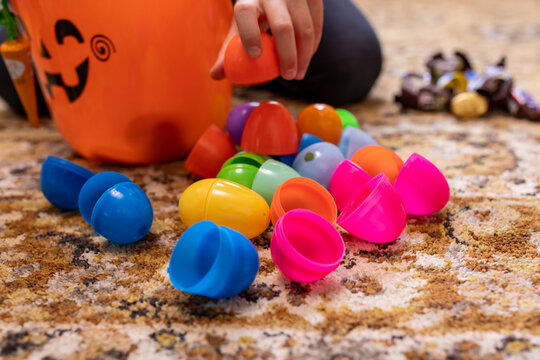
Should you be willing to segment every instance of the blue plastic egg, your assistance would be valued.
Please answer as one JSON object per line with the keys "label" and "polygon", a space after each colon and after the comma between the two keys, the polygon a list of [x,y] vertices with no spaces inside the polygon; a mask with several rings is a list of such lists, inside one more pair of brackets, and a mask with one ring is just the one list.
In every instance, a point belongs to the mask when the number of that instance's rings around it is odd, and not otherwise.
{"label": "blue plastic egg", "polygon": [[60,209],[71,210],[78,208],[78,200],[80,191],[85,182],[95,174],[87,169],[69,161],[53,156],[48,156],[42,166],[40,176],[40,183],[42,192],[49,202]]}
{"label": "blue plastic egg", "polygon": [[172,253],[168,269],[170,281],[175,288],[190,293],[217,299],[234,296],[248,288],[257,275],[259,264],[259,257],[256,249],[249,239],[237,231],[224,226],[218,226],[213,221],[204,220],[194,224],[186,230],[178,241]]}
{"label": "blue plastic egg", "polygon": [[82,187],[79,198],[79,207],[84,218],[99,234],[116,244],[127,244],[135,242],[144,237],[150,230],[153,220],[153,211],[151,203],[145,193],[125,175],[115,172],[104,172],[95,175]]}
{"label": "blue plastic egg", "polygon": [[347,127],[343,132],[340,142],[338,146],[342,153],[347,159],[351,159],[354,154],[360,149],[366,146],[371,145],[378,145],[377,141],[375,140],[369,135],[363,131],[357,128],[351,127]]}
{"label": "blue plastic egg", "polygon": [[309,146],[316,143],[323,142],[323,140],[316,136],[309,133],[304,133],[302,136],[299,147],[298,153],[299,153]]}
{"label": "blue plastic egg", "polygon": [[131,182],[131,179],[123,174],[116,172],[102,172],[91,177],[84,185],[79,195],[78,204],[81,214],[88,224],[92,226],[91,216],[95,205],[101,196],[106,190],[119,183],[124,182]]}
{"label": "blue plastic egg", "polygon": [[271,157],[280,162],[281,162],[286,165],[292,167],[292,165],[296,157],[296,154],[290,154],[286,155],[282,155],[274,156]]}
{"label": "blue plastic egg", "polygon": [[326,142],[320,142],[309,146],[299,153],[293,164],[293,168],[302,176],[313,179],[326,188],[328,188],[329,183],[335,169],[345,159],[339,148],[333,144]]}

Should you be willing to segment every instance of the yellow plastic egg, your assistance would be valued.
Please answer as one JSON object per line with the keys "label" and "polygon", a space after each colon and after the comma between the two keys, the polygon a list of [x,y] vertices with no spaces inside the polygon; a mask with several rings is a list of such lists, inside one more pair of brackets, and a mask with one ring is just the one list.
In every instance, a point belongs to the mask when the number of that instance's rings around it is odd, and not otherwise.
{"label": "yellow plastic egg", "polygon": [[179,201],[179,213],[184,224],[188,227],[201,220],[211,220],[217,224],[229,227],[240,232],[249,238],[253,238],[265,231],[269,224],[269,207],[264,198],[252,190],[242,185],[223,179],[204,179],[189,186],[182,195]]}

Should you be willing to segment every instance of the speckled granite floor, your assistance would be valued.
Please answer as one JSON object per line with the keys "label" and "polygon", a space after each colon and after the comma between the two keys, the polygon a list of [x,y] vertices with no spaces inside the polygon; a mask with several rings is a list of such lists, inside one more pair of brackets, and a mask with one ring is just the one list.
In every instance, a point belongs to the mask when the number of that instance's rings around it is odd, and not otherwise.
{"label": "speckled granite floor", "polygon": [[[76,156],[49,122],[37,131],[0,106],[0,359],[172,359],[176,358],[467,359],[539,359],[540,351],[540,125],[496,114],[476,121],[459,121],[447,114],[401,113],[391,101],[403,71],[423,68],[423,61],[433,50],[465,49],[478,66],[507,54],[509,69],[518,84],[540,99],[540,2],[534,0],[494,1],[435,1],[365,0],[361,5],[378,29],[384,45],[386,61],[384,73],[369,101],[348,108],[363,120],[364,128],[384,145],[393,148],[404,158],[416,150],[434,161],[447,176],[453,193],[448,207],[434,216],[410,219],[406,230],[396,242],[381,247],[346,238],[347,252],[342,265],[331,276],[310,285],[292,284],[280,275],[271,261],[268,234],[255,240],[261,259],[260,272],[251,288],[235,298],[215,301],[178,292],[169,283],[166,272],[170,252],[184,228],[177,214],[177,199],[192,180],[179,162],[138,168],[97,167]],[[39,191],[39,167],[48,153],[64,157],[97,171],[110,169],[124,172],[147,192],[155,209],[155,221],[148,238],[131,247],[115,247],[92,231],[77,212],[61,212],[49,204]],[[235,101],[272,98],[272,94],[244,90],[238,92]],[[282,98],[294,113],[305,104]]]}

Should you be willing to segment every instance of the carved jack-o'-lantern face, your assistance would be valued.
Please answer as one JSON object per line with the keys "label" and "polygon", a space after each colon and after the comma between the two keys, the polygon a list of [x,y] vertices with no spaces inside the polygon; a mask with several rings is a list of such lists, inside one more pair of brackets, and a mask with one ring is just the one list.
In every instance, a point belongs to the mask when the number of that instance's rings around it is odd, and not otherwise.
{"label": "carved jack-o'-lantern face", "polygon": [[15,11],[24,23],[31,43],[33,59],[41,85],[56,125],[65,140],[81,155],[96,161],[139,164],[170,160],[184,156],[210,124],[224,125],[232,93],[229,81],[213,81],[208,74],[228,31],[232,17],[232,5],[230,0],[203,0],[193,1],[161,0],[159,6],[150,6],[146,3],[127,0],[102,0],[84,1],[62,0],[11,0]]}
{"label": "carved jack-o'-lantern face", "polygon": [[[87,83],[89,66],[89,58],[87,57],[74,68],[78,78],[78,83],[74,85],[67,85],[64,81],[62,74],[58,73],[44,72],[45,80],[43,81],[44,87],[50,97],[53,97],[52,86],[58,86],[63,88],[70,102],[77,100],[83,92]],[[59,45],[64,44],[65,37],[73,37],[80,45],[85,42],[83,37],[76,26],[70,20],[61,19],[56,22],[55,27],[56,40]],[[109,39],[102,35],[95,35],[91,42],[92,46],[98,45],[98,47],[92,49],[98,60],[105,61],[108,59],[110,50],[115,51],[114,45]],[[51,56],[45,44],[41,40],[40,45],[40,57],[51,60]],[[103,44],[109,45],[107,48]]]}

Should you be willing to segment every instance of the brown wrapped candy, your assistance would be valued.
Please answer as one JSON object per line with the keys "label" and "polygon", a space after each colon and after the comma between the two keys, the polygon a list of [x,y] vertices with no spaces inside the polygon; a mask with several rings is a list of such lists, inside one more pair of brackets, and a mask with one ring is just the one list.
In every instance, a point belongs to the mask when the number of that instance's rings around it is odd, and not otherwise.
{"label": "brown wrapped candy", "polygon": [[482,74],[483,81],[475,90],[482,95],[488,98],[491,109],[492,108],[506,109],[507,105],[507,100],[510,96],[510,92],[513,86],[513,82],[512,78],[505,70],[506,61],[505,57],[502,57],[497,64],[490,65],[485,68],[484,74]]}
{"label": "brown wrapped candy", "polygon": [[439,88],[429,83],[429,76],[414,74],[411,73],[404,76],[402,83],[401,95],[396,96],[395,101],[401,103],[403,108],[410,108],[427,111],[437,111],[444,110],[447,108],[451,95],[451,91]]}
{"label": "brown wrapped candy", "polygon": [[427,61],[426,65],[432,77],[433,84],[435,84],[442,75],[449,72],[459,71],[464,72],[468,70],[472,70],[472,67],[466,55],[462,52],[456,51],[453,56],[449,58],[445,58],[443,54],[439,52],[431,56]]}
{"label": "brown wrapped candy", "polygon": [[480,94],[488,98],[491,108],[499,108],[504,109],[506,106],[506,102],[510,95],[511,90],[513,85],[513,81],[511,77],[504,78],[488,78],[484,83],[477,91]]}
{"label": "brown wrapped candy", "polygon": [[475,118],[479,117],[483,115],[487,112],[488,108],[488,100],[483,96],[475,92],[463,92],[453,97],[450,103],[450,108],[453,114],[461,118]]}
{"label": "brown wrapped candy", "polygon": [[519,88],[515,88],[511,90],[510,95],[507,100],[508,111],[515,117],[520,118],[536,121],[540,121],[540,109],[538,105],[534,100],[528,93],[523,90]]}

